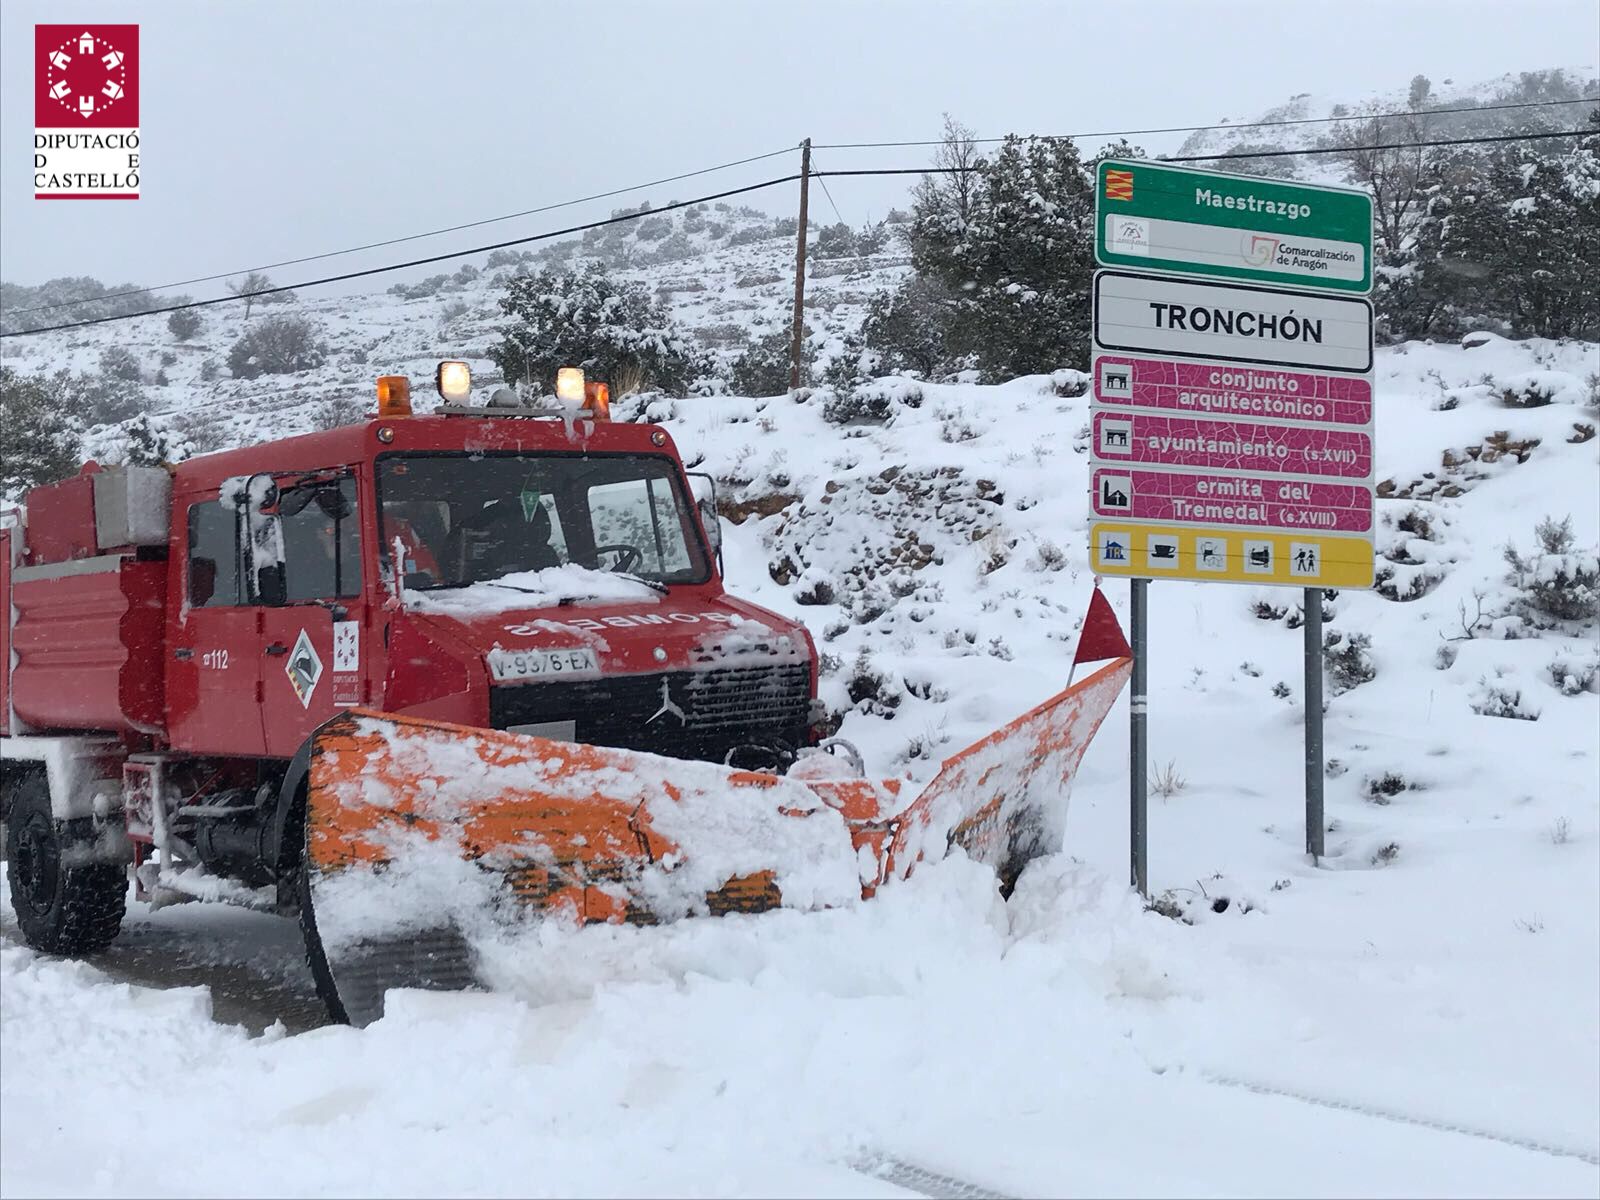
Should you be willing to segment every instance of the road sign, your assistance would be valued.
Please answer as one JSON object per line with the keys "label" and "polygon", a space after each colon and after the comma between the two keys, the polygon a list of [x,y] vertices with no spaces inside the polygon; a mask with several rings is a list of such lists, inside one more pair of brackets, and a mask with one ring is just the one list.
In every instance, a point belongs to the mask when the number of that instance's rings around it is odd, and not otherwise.
{"label": "road sign", "polygon": [[1365,294],[1372,286],[1372,199],[1367,193],[1357,190],[1284,182],[1137,160],[1107,160],[1098,168],[1096,256],[1100,264]]}
{"label": "road sign", "polygon": [[1373,406],[1370,374],[1311,372],[1211,360],[1148,357],[1098,351],[1092,364],[1091,561],[1102,574],[1309,587],[1366,587],[1372,582]]}
{"label": "road sign", "polygon": [[1093,326],[1096,348],[1326,371],[1364,373],[1372,369],[1372,307],[1366,299],[1189,280],[1116,271],[1098,271],[1094,280]]}
{"label": "road sign", "polygon": [[1372,583],[1373,545],[1367,537],[1340,537],[1321,534],[1142,524],[1098,518],[1090,526],[1091,566],[1098,574],[1299,587],[1368,587]]}

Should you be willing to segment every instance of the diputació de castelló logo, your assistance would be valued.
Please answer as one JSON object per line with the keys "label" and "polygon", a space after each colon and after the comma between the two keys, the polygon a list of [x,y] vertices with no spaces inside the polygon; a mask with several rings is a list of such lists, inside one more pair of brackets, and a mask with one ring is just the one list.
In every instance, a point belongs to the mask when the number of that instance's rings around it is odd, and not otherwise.
{"label": "diputaci\u00f3 de castell\u00f3 logo", "polygon": [[35,25],[35,95],[34,186],[36,199],[137,199],[140,192],[139,62],[138,24],[58,25]]}

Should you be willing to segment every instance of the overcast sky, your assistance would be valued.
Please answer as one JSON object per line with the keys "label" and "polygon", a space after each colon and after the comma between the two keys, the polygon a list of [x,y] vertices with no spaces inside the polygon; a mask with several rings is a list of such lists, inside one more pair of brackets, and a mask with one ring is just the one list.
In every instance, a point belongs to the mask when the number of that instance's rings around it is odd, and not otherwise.
{"label": "overcast sky", "polygon": [[[1600,55],[1596,0],[1351,0],[1046,2],[1042,0],[738,3],[733,0],[608,0],[580,3],[442,3],[124,2],[3,0],[0,20],[0,276],[19,283],[79,274],[147,284],[232,270],[544,205],[797,144],[934,138],[947,110],[983,135],[1135,128],[1248,118],[1305,90],[1351,100],[1403,86],[1415,73],[1466,83],[1512,71],[1595,64]],[[68,20],[140,22],[142,197],[134,201],[34,201],[31,182],[33,24]],[[278,282],[498,240],[600,217],[622,203],[681,199],[793,172],[798,162],[785,157],[555,213],[275,273]],[[831,181],[842,217],[855,225],[903,200],[904,180]],[[926,151],[820,151],[825,168],[922,165]],[[748,203],[774,213],[794,211],[794,186],[753,194]],[[813,216],[833,220],[827,200],[814,192]],[[1168,151],[1182,138],[1144,140]]]}

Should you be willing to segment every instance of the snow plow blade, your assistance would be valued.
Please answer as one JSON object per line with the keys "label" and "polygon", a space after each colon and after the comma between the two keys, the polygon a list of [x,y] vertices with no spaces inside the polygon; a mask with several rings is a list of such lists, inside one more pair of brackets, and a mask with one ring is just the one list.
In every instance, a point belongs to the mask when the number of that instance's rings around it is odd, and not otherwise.
{"label": "snow plow blade", "polygon": [[324,723],[312,740],[300,913],[319,989],[335,1018],[362,1025],[381,1015],[383,992],[392,987],[457,988],[474,983],[472,941],[540,912],[583,922],[659,923],[689,916],[763,912],[780,906],[813,909],[848,904],[908,875],[918,861],[942,859],[953,845],[996,869],[1006,892],[1028,860],[1061,847],[1068,787],[1084,751],[1128,678],[1131,660],[1123,656],[946,761],[937,777],[913,799],[902,795],[902,781],[840,776],[838,759],[805,756],[784,776],[355,709]]}

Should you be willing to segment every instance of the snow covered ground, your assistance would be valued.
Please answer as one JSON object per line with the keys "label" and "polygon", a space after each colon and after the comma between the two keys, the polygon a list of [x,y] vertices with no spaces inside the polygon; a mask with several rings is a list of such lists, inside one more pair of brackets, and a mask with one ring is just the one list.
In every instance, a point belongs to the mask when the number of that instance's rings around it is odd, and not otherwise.
{"label": "snow covered ground", "polygon": [[[1161,582],[1151,589],[1152,765],[1174,785],[1151,798],[1151,886],[1168,915],[1148,910],[1126,887],[1126,699],[1089,751],[1073,794],[1066,853],[1036,864],[1006,905],[986,871],[959,858],[925,868],[875,901],[815,915],[735,916],[656,929],[546,929],[490,963],[494,995],[399,993],[377,1025],[258,1035],[213,1019],[204,990],[149,991],[0,942],[0,1191],[6,1195],[909,1194],[906,1163],[1003,1195],[1597,1195],[1600,1178],[1600,695],[1581,677],[1600,657],[1594,625],[1535,630],[1521,622],[1502,547],[1532,554],[1535,523],[1570,513],[1578,558],[1600,543],[1595,345],[1488,340],[1474,347],[1408,345],[1380,353],[1377,479],[1387,482],[1378,541],[1389,594],[1341,592],[1328,603],[1330,633],[1370,636],[1371,680],[1328,696],[1328,858],[1314,867],[1303,856],[1299,592]],[[1087,401],[1067,372],[990,388],[883,383],[879,402],[849,424],[825,397],[655,402],[687,456],[702,457],[744,523],[725,525],[733,590],[807,620],[827,658],[823,692],[874,766],[924,780],[945,756],[1061,686],[1092,579],[1085,562]],[[186,955],[255,963],[297,990],[293,926],[243,911],[134,909],[128,934],[147,947],[170,935]],[[1507,408],[1532,386],[1552,403]],[[1125,620],[1126,587],[1106,586]]]}

